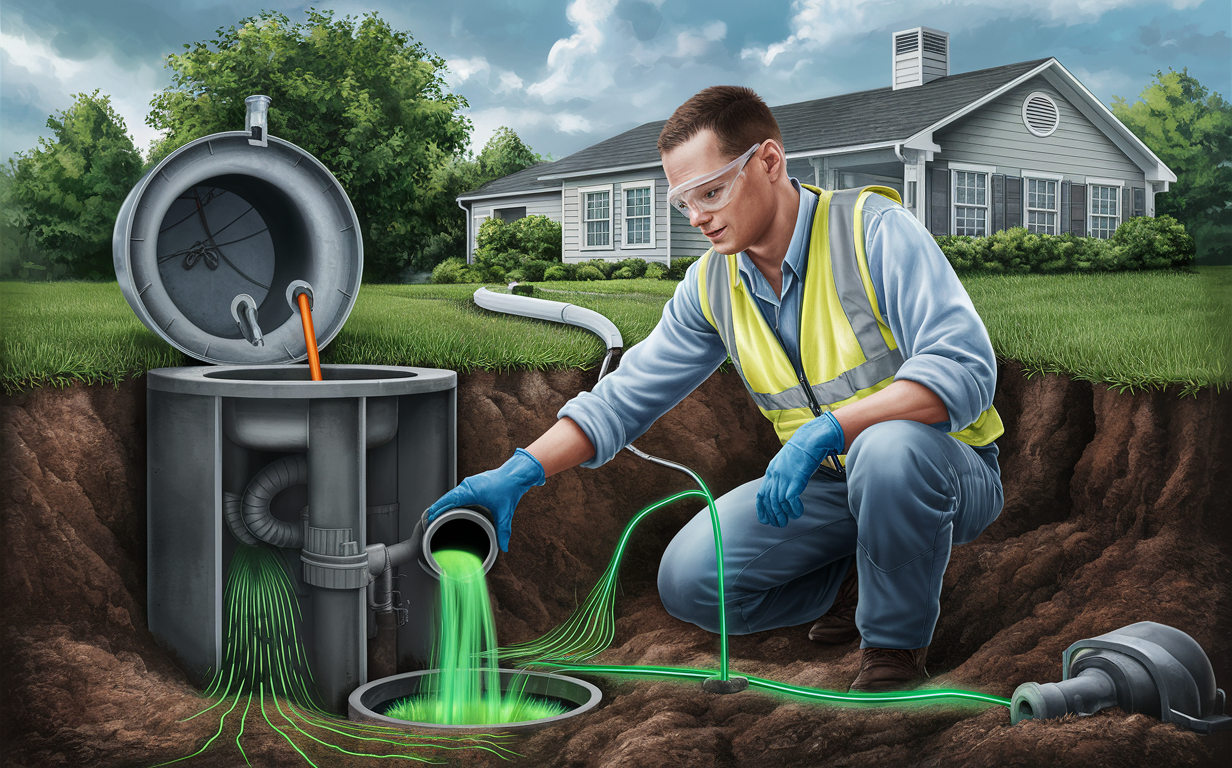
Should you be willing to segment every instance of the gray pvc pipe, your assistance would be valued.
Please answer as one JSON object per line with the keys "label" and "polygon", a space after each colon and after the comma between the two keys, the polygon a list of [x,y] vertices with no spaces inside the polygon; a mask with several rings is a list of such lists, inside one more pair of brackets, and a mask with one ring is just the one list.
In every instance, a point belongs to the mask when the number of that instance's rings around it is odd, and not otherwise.
{"label": "gray pvc pipe", "polygon": [[275,495],[288,487],[308,483],[308,462],[304,454],[297,454],[276,460],[261,470],[248,485],[242,503],[243,524],[251,535],[273,546],[302,548],[304,533],[303,527],[277,519],[270,510],[270,503]]}
{"label": "gray pvc pipe", "polygon": [[481,287],[473,294],[474,301],[480,307],[493,311],[573,325],[587,329],[599,336],[608,349],[623,348],[622,337],[618,329],[608,318],[597,312],[568,303],[545,300],[513,294],[498,294]]}

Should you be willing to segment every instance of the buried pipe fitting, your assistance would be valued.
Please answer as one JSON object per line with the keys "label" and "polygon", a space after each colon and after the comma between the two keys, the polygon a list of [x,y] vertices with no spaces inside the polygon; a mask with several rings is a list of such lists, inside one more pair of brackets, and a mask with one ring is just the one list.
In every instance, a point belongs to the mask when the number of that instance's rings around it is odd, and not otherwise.
{"label": "buried pipe fitting", "polygon": [[1232,718],[1224,714],[1225,693],[1217,688],[1212,666],[1200,645],[1182,630],[1150,621],[1136,623],[1112,632],[1072,644],[1063,654],[1062,683],[1024,683],[1015,690],[1011,703],[1011,722],[1058,717],[1067,714],[1090,715],[1110,706],[1118,706],[1125,711],[1143,713],[1200,733],[1210,733],[1232,728]]}
{"label": "buried pipe fitting", "polygon": [[[270,503],[277,494],[290,487],[308,482],[308,461],[304,454],[296,454],[276,460],[261,470],[248,485],[242,501],[242,525],[254,538],[277,547],[299,548],[304,546],[305,532],[303,524],[297,525],[277,519],[271,512]],[[231,523],[231,528],[234,533],[237,527]],[[248,542],[237,534],[241,541]]]}

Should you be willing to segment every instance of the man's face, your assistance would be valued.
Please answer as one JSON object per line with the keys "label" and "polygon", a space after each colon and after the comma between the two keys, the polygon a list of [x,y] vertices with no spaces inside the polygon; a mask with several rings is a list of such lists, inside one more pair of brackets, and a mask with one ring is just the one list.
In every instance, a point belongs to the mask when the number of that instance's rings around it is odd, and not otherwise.
{"label": "man's face", "polygon": [[[773,217],[773,191],[767,171],[767,156],[773,154],[775,145],[765,142],[749,158],[738,181],[733,185],[726,205],[715,211],[699,210],[700,206],[690,206],[687,213],[691,225],[699,228],[710,241],[717,252],[725,254],[738,253],[759,242],[769,227]],[[708,129],[701,131],[686,142],[664,154],[662,159],[669,186],[674,187],[688,181],[711,174],[736,159],[722,154],[716,135]],[[769,165],[773,168],[776,163],[773,159]]]}

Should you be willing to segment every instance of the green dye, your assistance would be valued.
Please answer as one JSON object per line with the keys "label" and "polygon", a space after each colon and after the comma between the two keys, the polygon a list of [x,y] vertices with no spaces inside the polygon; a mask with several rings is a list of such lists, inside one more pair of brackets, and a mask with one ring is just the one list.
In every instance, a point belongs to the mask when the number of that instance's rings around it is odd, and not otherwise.
{"label": "green dye", "polygon": [[408,721],[452,725],[500,724],[540,719],[562,714],[568,709],[559,702],[532,696],[524,692],[525,678],[513,680],[502,694],[499,666],[496,661],[496,637],[489,595],[481,559],[471,552],[443,548],[433,553],[442,572],[438,617],[438,631],[433,650],[432,665],[439,672],[423,676],[423,693],[395,701],[385,711],[385,716]]}
{"label": "green dye", "polygon": [[424,736],[399,729],[349,721],[325,710],[317,693],[300,636],[302,617],[293,582],[276,550],[264,546],[238,548],[233,557],[224,594],[225,643],[222,664],[213,677],[204,695],[214,702],[187,720],[215,711],[219,719],[217,731],[193,753],[158,765],[174,764],[202,754],[218,740],[232,714],[241,720],[234,743],[244,764],[252,765],[241,741],[259,724],[278,734],[310,766],[318,766],[319,753],[427,762],[440,762],[419,753],[425,749],[441,750],[480,749],[505,758],[517,755],[500,743],[505,737],[480,734],[465,736]]}

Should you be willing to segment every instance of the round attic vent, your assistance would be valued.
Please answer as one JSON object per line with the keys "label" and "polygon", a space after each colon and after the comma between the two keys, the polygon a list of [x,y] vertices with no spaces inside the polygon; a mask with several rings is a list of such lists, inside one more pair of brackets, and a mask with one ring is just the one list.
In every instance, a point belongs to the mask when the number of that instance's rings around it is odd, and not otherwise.
{"label": "round attic vent", "polygon": [[1033,135],[1040,137],[1045,137],[1054,133],[1059,125],[1059,111],[1056,104],[1048,95],[1041,92],[1033,92],[1024,100],[1022,108],[1022,116],[1024,124]]}

